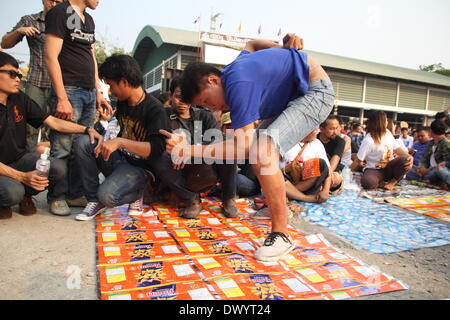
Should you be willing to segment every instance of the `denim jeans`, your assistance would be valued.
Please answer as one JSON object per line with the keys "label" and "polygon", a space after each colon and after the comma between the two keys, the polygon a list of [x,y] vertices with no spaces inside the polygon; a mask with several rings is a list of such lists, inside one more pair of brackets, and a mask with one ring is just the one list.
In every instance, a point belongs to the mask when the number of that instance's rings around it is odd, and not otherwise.
{"label": "denim jeans", "polygon": [[[114,152],[108,161],[104,161],[100,155],[97,160],[93,155],[93,151],[97,144],[91,145],[88,136],[82,136],[74,143],[74,153],[78,163],[80,164],[79,173],[85,192],[87,200],[91,202],[95,202],[99,201],[108,207],[114,207],[135,201],[142,195],[148,181],[147,170],[153,173],[183,201],[189,201],[196,198],[196,194],[186,189],[183,177],[181,171],[173,170],[171,158],[167,153],[163,153],[160,157],[148,161],[148,164],[144,169],[129,163],[124,155],[118,151]],[[98,174],[99,169],[106,177],[106,179],[101,186],[99,185]]]}
{"label": "denim jeans", "polygon": [[[0,207],[10,207],[19,204],[22,200],[24,196],[33,196],[39,194],[40,192],[13,179],[5,176],[0,176]],[[51,198],[50,193],[57,197],[60,195],[53,191],[55,184],[59,181],[65,178],[66,172],[65,165],[61,160],[55,159],[50,159],[51,165],[49,175],[49,202],[59,199]],[[35,170],[36,163],[40,156],[35,153],[27,153],[20,159],[8,165],[9,167],[22,172],[30,172]]]}
{"label": "denim jeans", "polygon": [[[28,82],[25,89],[25,93],[34,101],[38,104],[43,111],[47,113],[46,106],[47,101],[49,96],[50,88],[41,88],[34,85]],[[31,125],[27,125],[27,152],[36,152],[37,142],[38,138],[40,129],[33,128]],[[43,135],[48,132],[48,129],[44,126],[41,127]]]}
{"label": "denim jeans", "polygon": [[[440,182],[441,178],[438,171],[435,169],[431,170],[426,174],[422,177],[419,176],[416,171],[417,167],[413,167],[407,174],[406,176],[408,180],[412,180],[419,181],[429,180],[432,184],[437,184]],[[443,179],[442,179],[442,180],[446,181]]]}
{"label": "denim jeans", "polygon": [[240,197],[249,197],[257,195],[261,193],[261,189],[260,185],[246,176],[242,174],[237,174],[236,181],[237,179],[237,192]]}
{"label": "denim jeans", "polygon": [[[143,195],[144,189],[148,181],[147,172],[143,169],[129,164],[125,157],[118,151],[112,153],[108,161],[103,160],[101,156],[97,159],[93,156],[93,151],[98,143],[92,145],[88,136],[81,136],[74,144],[74,153],[78,163],[80,163],[78,173],[84,189],[88,202],[100,202],[107,207],[112,208],[137,201]],[[100,185],[98,175],[99,171],[103,173],[107,179]]]}
{"label": "denim jeans", "polygon": [[[58,194],[64,194],[59,200],[70,199],[75,199],[84,195],[81,179],[79,177],[80,164],[76,160],[73,154],[73,143],[80,136],[73,134],[64,134],[52,130],[50,134],[51,150],[51,157],[63,160],[66,164],[68,171],[66,178],[61,181],[55,186],[55,190],[58,190]],[[90,90],[74,87],[65,87],[66,92],[73,109],[72,122],[85,126],[93,126],[96,110],[96,95],[95,90]],[[49,98],[49,105],[51,114],[55,114],[58,100],[52,88]]]}
{"label": "denim jeans", "polygon": [[448,185],[450,185],[450,172],[449,168],[445,167],[441,167],[438,173],[438,177],[444,182]]}

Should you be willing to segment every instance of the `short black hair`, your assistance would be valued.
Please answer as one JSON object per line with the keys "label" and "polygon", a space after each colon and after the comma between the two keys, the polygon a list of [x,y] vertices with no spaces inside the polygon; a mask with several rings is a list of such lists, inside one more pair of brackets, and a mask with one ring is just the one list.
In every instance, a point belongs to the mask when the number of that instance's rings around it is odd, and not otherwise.
{"label": "short black hair", "polygon": [[327,121],[332,120],[336,120],[338,121],[340,125],[342,125],[342,121],[340,117],[337,115],[329,115],[325,121],[320,125],[320,127],[325,128],[327,127]]}
{"label": "short black hair", "polygon": [[19,69],[19,65],[16,59],[12,56],[4,52],[1,52],[0,50],[0,67],[2,67],[6,65],[10,65],[16,68],[17,69]]}
{"label": "short black hair", "polygon": [[444,124],[440,121],[438,120],[436,120],[432,122],[430,128],[433,133],[439,135],[443,135],[446,133],[447,129],[446,125]]}
{"label": "short black hair", "polygon": [[401,128],[402,133],[404,131],[409,131],[409,129],[405,127],[403,128]]}
{"label": "short black hair", "polygon": [[199,94],[202,89],[203,77],[213,74],[221,78],[222,74],[216,67],[209,64],[201,62],[192,62],[187,65],[182,75],[180,83],[180,87],[182,92],[182,100],[187,103],[191,103],[195,96]]}
{"label": "short black hair", "polygon": [[172,79],[170,85],[170,89],[169,89],[171,94],[175,94],[174,93],[177,88],[180,88],[181,79],[180,77],[176,77]]}
{"label": "short black hair", "polygon": [[445,112],[438,112],[435,116],[435,120],[437,120],[447,117],[447,113]]}
{"label": "short black hair", "polygon": [[424,131],[428,133],[429,133],[430,129],[427,127],[420,127],[417,131],[417,132]]}
{"label": "short black hair", "polygon": [[169,92],[163,92],[159,94],[157,98],[160,102],[164,104],[166,102],[169,100]]}
{"label": "short black hair", "polygon": [[132,57],[128,55],[114,55],[107,58],[104,63],[100,66],[99,70],[99,74],[100,78],[110,80],[119,83],[123,79],[127,81],[132,88],[137,88],[143,85],[143,77],[140,66],[136,60]]}
{"label": "short black hair", "polygon": [[362,127],[362,124],[358,123],[354,123],[352,127],[353,130],[356,130],[360,127]]}

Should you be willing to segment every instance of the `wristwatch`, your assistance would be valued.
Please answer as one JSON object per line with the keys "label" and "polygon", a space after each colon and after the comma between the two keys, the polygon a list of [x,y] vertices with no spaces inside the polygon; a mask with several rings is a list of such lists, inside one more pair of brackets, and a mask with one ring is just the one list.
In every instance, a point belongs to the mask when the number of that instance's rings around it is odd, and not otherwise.
{"label": "wristwatch", "polygon": [[90,128],[91,127],[86,127],[84,131],[84,134],[88,134],[88,132]]}

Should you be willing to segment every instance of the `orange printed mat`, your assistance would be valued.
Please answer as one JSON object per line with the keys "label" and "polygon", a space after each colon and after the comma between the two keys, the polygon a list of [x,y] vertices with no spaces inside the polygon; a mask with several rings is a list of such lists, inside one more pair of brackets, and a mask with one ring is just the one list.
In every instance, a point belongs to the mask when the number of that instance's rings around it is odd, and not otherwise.
{"label": "orange printed mat", "polygon": [[197,219],[188,220],[178,217],[177,209],[159,205],[146,208],[143,217],[127,217],[126,207],[111,209],[97,217],[97,255],[100,295],[103,300],[306,300],[339,300],[409,289],[405,284],[331,246],[322,235],[304,235],[290,227],[290,232],[298,247],[278,262],[259,262],[253,258],[254,251],[264,242],[271,229],[270,221],[252,220],[249,215],[254,211],[243,198],[237,202],[241,214],[235,219],[228,219],[221,212],[221,203],[209,198],[202,201],[204,209]]}
{"label": "orange printed mat", "polygon": [[429,197],[425,197],[412,199],[387,199],[388,202],[404,209],[412,211],[416,213],[423,214],[446,222],[450,222],[450,196],[433,196]]}

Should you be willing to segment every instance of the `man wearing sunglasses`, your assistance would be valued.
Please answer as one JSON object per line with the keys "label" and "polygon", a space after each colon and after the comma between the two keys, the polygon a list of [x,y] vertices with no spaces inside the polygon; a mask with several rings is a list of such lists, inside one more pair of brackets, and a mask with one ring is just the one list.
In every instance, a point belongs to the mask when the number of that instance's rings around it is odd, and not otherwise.
{"label": "man wearing sunglasses", "polygon": [[26,125],[29,124],[36,128],[44,124],[53,130],[64,133],[79,134],[88,134],[92,145],[97,140],[100,147],[104,138],[93,129],[47,115],[32,99],[20,91],[20,80],[22,76],[18,71],[18,63],[13,57],[0,51],[0,220],[12,218],[12,207],[19,204],[19,213],[25,216],[33,215],[37,212],[31,197],[49,188],[48,199],[51,213],[55,212],[55,203],[64,198],[64,192],[57,187],[57,182],[63,180],[66,174],[66,167],[63,161],[50,158],[51,166],[48,178],[40,175],[35,169],[36,163],[40,156],[39,154],[27,152],[26,147]]}
{"label": "man wearing sunglasses", "polygon": [[[45,19],[48,12],[56,5],[64,1],[62,0],[42,0],[43,10],[39,13],[23,16],[13,29],[2,38],[1,47],[5,49],[9,49],[14,47],[26,37],[30,52],[30,66],[27,78],[27,82],[25,92],[29,97],[39,104],[42,110],[44,109],[47,101],[51,84],[50,80],[44,60],[45,28]],[[39,131],[31,126],[27,126],[27,150],[34,153],[37,144]]]}

